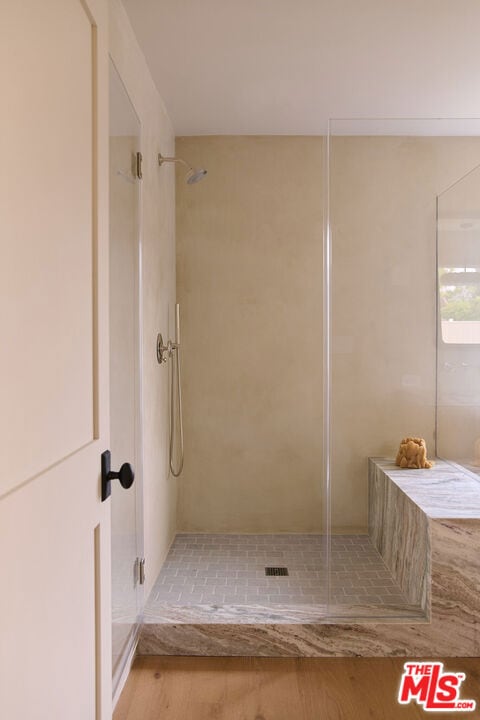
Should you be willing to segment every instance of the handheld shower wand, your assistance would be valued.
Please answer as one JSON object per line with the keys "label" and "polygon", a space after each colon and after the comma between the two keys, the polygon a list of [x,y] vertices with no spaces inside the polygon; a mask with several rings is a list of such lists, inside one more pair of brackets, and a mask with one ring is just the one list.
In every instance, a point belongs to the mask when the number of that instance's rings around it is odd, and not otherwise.
{"label": "handheld shower wand", "polygon": [[[183,422],[182,399],[181,381],[180,358],[180,313],[178,302],[175,307],[175,341],[168,340],[167,345],[163,345],[163,339],[161,333],[157,337],[157,359],[159,363],[167,362],[168,358],[173,359],[170,377],[170,412],[169,435],[169,464],[171,473],[174,477],[178,477],[182,472],[184,461],[184,443]],[[175,467],[174,460],[175,438],[175,385],[176,390],[178,413],[178,424],[180,455],[180,462],[178,468]]]}
{"label": "handheld shower wand", "polygon": [[[182,472],[184,461],[184,444],[183,421],[182,398],[181,380],[180,359],[180,317],[179,304],[177,303],[175,307],[175,341],[174,345],[175,361],[172,365],[170,403],[170,432],[169,459],[170,469],[174,477],[178,477]],[[180,452],[180,462],[178,468],[175,468],[173,459],[174,451],[174,436],[175,418],[174,395],[174,368],[176,365],[176,380],[178,407],[178,421]]]}

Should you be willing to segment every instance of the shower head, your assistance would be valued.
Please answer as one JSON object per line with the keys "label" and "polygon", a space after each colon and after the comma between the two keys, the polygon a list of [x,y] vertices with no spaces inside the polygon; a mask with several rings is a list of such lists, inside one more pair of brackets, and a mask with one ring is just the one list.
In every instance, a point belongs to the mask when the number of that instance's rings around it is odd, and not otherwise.
{"label": "shower head", "polygon": [[186,179],[187,184],[194,184],[198,182],[203,179],[203,177],[207,174],[207,170],[200,168],[195,169],[193,168],[189,168],[191,169],[187,172]]}
{"label": "shower head", "polygon": [[186,175],[186,180],[187,184],[194,184],[198,182],[207,174],[207,170],[202,168],[193,168],[181,158],[167,157],[163,157],[159,152],[158,157],[158,162],[159,166],[166,162],[178,163],[182,164],[187,167],[188,171]]}

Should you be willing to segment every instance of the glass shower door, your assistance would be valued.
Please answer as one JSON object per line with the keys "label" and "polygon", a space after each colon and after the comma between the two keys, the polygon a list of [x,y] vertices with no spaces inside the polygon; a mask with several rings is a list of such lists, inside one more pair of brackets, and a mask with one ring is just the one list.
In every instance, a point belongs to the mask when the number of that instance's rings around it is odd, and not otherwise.
{"label": "glass shower door", "polygon": [[477,166],[438,195],[437,202],[438,319],[437,346],[437,454],[443,458],[458,463],[476,474],[480,475],[480,168]]}
{"label": "glass shower door", "polygon": [[109,259],[110,279],[110,427],[112,468],[116,470],[126,461],[132,464],[136,477],[133,486],[126,490],[115,479],[111,486],[112,614],[112,665],[114,694],[126,661],[135,643],[142,602],[140,576],[142,551],[141,546],[141,495],[139,490],[141,470],[139,406],[140,387],[139,366],[139,183],[137,161],[140,143],[140,123],[115,67],[110,63],[110,255]]}
{"label": "glass shower door", "polygon": [[[332,616],[391,618],[428,611],[428,536],[418,517],[418,542],[413,541],[412,525],[391,476],[399,470],[394,460],[404,437],[424,438],[430,460],[437,453],[480,472],[480,260],[480,169],[472,170],[480,160],[479,122],[463,120],[339,119],[330,121],[326,182],[327,212],[325,292],[326,320],[326,489],[329,531],[329,611]],[[438,240],[440,319],[436,324],[436,235]],[[438,387],[436,383],[437,333],[438,337]],[[410,542],[416,554],[406,552]]]}

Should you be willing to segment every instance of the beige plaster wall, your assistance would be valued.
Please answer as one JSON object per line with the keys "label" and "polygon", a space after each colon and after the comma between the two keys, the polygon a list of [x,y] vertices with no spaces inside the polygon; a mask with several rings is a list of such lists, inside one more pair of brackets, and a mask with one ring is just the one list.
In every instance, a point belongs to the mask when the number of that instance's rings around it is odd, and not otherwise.
{"label": "beige plaster wall", "polygon": [[332,146],[332,325],[332,527],[338,531],[365,530],[367,515],[367,457],[373,455],[393,456],[403,435],[419,435],[425,437],[430,454],[434,454],[435,406],[436,284],[436,196],[480,161],[480,140],[473,138],[343,137],[334,139]]}
{"label": "beige plaster wall", "polygon": [[143,362],[143,469],[144,551],[147,577],[145,591],[147,596],[160,569],[175,531],[177,487],[168,470],[168,376],[165,367],[160,368],[156,362],[155,346],[157,331],[167,332],[172,319],[175,296],[175,190],[173,169],[169,167],[160,169],[157,164],[157,153],[174,154],[174,135],[165,107],[152,80],[147,66],[120,0],[110,0],[110,53],[141,122],[141,138],[143,158],[143,177],[141,191],[141,219],[143,288],[141,295],[143,318]]}
{"label": "beige plaster wall", "polygon": [[[181,530],[240,532],[318,531],[321,527],[322,348],[322,139],[317,137],[177,137],[177,153],[193,164],[208,167],[208,176],[200,185],[185,186],[181,174],[177,177],[177,284],[183,322],[182,333],[186,447],[185,471],[179,482],[178,525]],[[332,525],[335,532],[367,531],[367,456],[393,454],[404,434],[423,434],[433,454],[435,406],[435,196],[480,161],[480,140],[467,138],[337,137],[332,144],[333,320],[333,386]]]}
{"label": "beige plaster wall", "polygon": [[208,175],[199,185],[185,186],[181,170],[177,176],[177,290],[182,312],[183,365],[186,453],[184,472],[179,481],[178,529],[185,531],[240,532],[313,532],[321,527],[322,349],[321,299],[322,295],[322,139],[295,137],[221,137],[176,138],[177,154],[190,163],[208,168]]}

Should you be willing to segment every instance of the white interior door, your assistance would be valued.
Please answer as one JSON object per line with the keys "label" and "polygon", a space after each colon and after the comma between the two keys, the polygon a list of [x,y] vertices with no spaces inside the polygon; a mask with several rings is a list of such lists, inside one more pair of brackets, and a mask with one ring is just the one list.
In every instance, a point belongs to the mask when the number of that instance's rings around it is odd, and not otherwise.
{"label": "white interior door", "polygon": [[106,0],[24,0],[0,4],[0,78],[2,87],[0,205],[1,249],[0,278],[0,435],[2,466],[0,478],[0,562],[3,580],[0,604],[0,715],[11,720],[84,720],[110,717],[110,520],[108,503],[100,503],[100,453],[108,447],[108,167]]}

